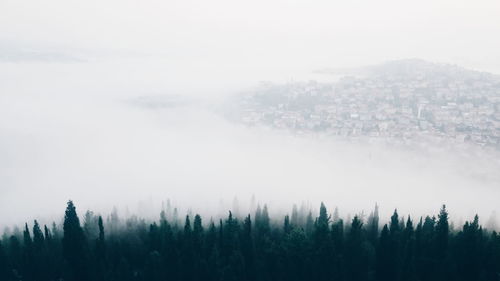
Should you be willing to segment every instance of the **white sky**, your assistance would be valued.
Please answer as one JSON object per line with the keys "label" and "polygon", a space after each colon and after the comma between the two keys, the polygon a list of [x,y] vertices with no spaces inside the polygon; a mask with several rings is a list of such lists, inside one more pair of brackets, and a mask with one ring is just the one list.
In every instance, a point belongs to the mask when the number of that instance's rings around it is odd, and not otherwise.
{"label": "white sky", "polygon": [[136,0],[86,1],[58,0],[37,1],[15,0],[0,0],[0,44],[7,46],[65,50],[71,48],[114,51],[119,50],[166,56],[177,64],[217,64],[223,70],[240,69],[242,64],[249,68],[291,68],[295,69],[357,65],[392,59],[413,57],[460,64],[465,66],[500,72],[500,35],[500,2],[495,0],[433,0],[411,1],[392,0],[370,1],[326,1],[262,0],[243,1],[227,0],[196,1],[190,0],[166,1]]}
{"label": "white sky", "polygon": [[[88,207],[135,201],[149,195],[163,198],[173,195],[185,201],[199,203],[225,194],[230,198],[241,193],[246,199],[253,191],[266,200],[279,200],[286,193],[286,203],[303,199],[314,201],[324,200],[351,210],[370,209],[377,200],[388,214],[395,207],[417,212],[436,210],[445,201],[468,218],[475,210],[485,214],[498,208],[498,180],[494,164],[481,157],[465,163],[447,155],[420,158],[414,153],[391,152],[375,147],[346,146],[309,139],[291,140],[285,136],[245,130],[209,113],[195,109],[187,112],[145,111],[123,103],[128,97],[186,93],[202,95],[212,92],[237,90],[263,80],[308,79],[311,71],[318,68],[357,66],[404,58],[420,58],[500,73],[500,1],[429,0],[409,1],[400,0],[360,1],[185,0],[172,1],[90,0],[0,0],[0,225],[61,212],[66,199],[74,198],[79,206]],[[24,61],[11,61],[7,58],[34,52],[42,56],[46,53],[82,57],[89,62],[71,63],[64,61],[37,61],[36,56],[28,56]],[[470,165],[494,178],[488,181],[464,174]],[[373,162],[366,161],[371,153],[375,154]],[[17,214],[5,216],[13,210]]]}

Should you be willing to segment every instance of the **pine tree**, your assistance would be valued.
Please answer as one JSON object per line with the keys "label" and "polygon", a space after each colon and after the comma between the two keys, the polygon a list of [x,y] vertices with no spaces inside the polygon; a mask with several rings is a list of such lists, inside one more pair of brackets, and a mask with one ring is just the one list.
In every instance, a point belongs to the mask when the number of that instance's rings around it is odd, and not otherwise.
{"label": "pine tree", "polygon": [[194,218],[193,224],[192,239],[192,244],[194,264],[194,268],[193,279],[198,280],[205,278],[208,272],[208,267],[206,259],[203,256],[204,244],[203,246],[204,233],[204,229],[202,223],[202,219],[200,215],[196,214]]}
{"label": "pine tree", "polygon": [[376,242],[378,238],[379,232],[379,214],[378,205],[376,204],[374,208],[374,211],[371,212],[368,218],[366,229],[367,229],[368,240],[372,243],[372,245],[376,246]]}
{"label": "pine tree", "polygon": [[14,235],[13,235],[9,238],[8,251],[8,255],[10,258],[10,264],[12,268],[12,272],[14,276],[19,274],[17,273],[22,270],[22,249],[21,244],[18,238]]}
{"label": "pine tree", "polygon": [[482,230],[479,225],[479,219],[477,214],[472,222],[466,222],[462,231],[458,235],[457,253],[456,253],[458,276],[459,280],[480,280],[482,249],[482,241],[483,235]]}
{"label": "pine tree", "polygon": [[255,280],[256,276],[255,259],[255,247],[253,239],[252,226],[252,222],[249,214],[244,220],[242,232],[241,237],[241,251],[243,256],[245,267],[245,272],[246,280],[250,281]]}
{"label": "pine tree", "polygon": [[207,261],[207,272],[205,280],[212,281],[218,280],[219,275],[219,271],[220,261],[218,247],[218,237],[217,228],[212,220],[209,226],[207,232],[205,239],[205,257]]}
{"label": "pine tree", "polygon": [[436,232],[436,242],[435,246],[436,254],[436,258],[442,262],[445,258],[448,246],[449,230],[448,214],[445,205],[443,205],[438,216],[438,219],[435,230]]}
{"label": "pine tree", "polygon": [[320,280],[327,280],[331,277],[333,273],[330,264],[333,258],[333,244],[331,240],[330,231],[329,227],[330,217],[327,212],[325,205],[321,202],[319,216],[314,224],[313,239],[314,246],[316,250],[314,262],[315,266],[314,273],[315,271],[315,279]]}
{"label": "pine tree", "polygon": [[320,211],[319,216],[316,222],[315,229],[316,233],[320,233],[325,236],[329,229],[330,217],[328,214],[325,206],[324,203],[321,203],[320,207]]}
{"label": "pine tree", "polygon": [[161,255],[163,259],[163,264],[165,275],[169,277],[170,280],[180,280],[180,257],[182,253],[177,244],[181,241],[175,239],[174,230],[170,224],[166,221],[164,221],[159,232],[159,247]]}
{"label": "pine tree", "polygon": [[44,231],[45,241],[49,243],[50,243],[50,242],[52,239],[52,235],[48,227],[46,226],[48,225],[44,225]]}
{"label": "pine tree", "polygon": [[26,280],[35,280],[37,274],[35,266],[34,258],[34,254],[33,241],[27,223],[25,223],[25,228],[23,232],[23,240],[22,271],[24,276]]}
{"label": "pine tree", "polygon": [[11,280],[11,277],[9,273],[11,266],[7,258],[7,254],[5,250],[3,244],[2,246],[2,241],[0,241],[0,280]]}
{"label": "pine tree", "polygon": [[400,229],[399,219],[398,215],[397,210],[394,210],[394,212],[392,216],[391,217],[390,228],[389,228],[391,236],[395,236],[399,235]]}
{"label": "pine tree", "polygon": [[[245,272],[244,267],[244,259],[240,250],[238,246],[239,245],[239,241],[238,237],[239,233],[239,224],[237,219],[233,217],[232,212],[230,211],[227,219],[225,222],[223,230],[223,246],[221,250],[222,257],[226,264],[226,265],[222,270],[222,280],[242,280]],[[266,223],[264,217],[267,216],[267,207],[265,206],[263,211],[262,218],[263,222],[261,223]]]}
{"label": "pine tree", "polygon": [[194,219],[193,226],[192,241],[193,239],[193,246],[195,253],[201,253],[202,249],[203,238],[204,230],[202,224],[202,219],[200,215],[196,214]]}
{"label": "pine tree", "polygon": [[64,234],[62,242],[63,246],[63,255],[69,266],[68,278],[69,280],[82,281],[88,280],[88,260],[86,245],[86,239],[78,217],[76,211],[76,209],[71,199],[67,204],[65,215],[63,228]]}
{"label": "pine tree", "polygon": [[285,235],[289,234],[291,232],[292,228],[289,217],[287,214],[284,219],[284,221],[283,230]]}
{"label": "pine tree", "polygon": [[192,236],[192,230],[189,215],[187,215],[185,220],[184,229],[182,236],[183,237],[178,240],[182,241],[181,260],[180,264],[181,266],[181,279],[187,281],[194,280],[194,257]]}
{"label": "pine tree", "polygon": [[37,220],[34,221],[33,232],[33,243],[35,251],[42,251],[42,250],[44,243],[44,236],[39,224],[37,221]]}
{"label": "pine tree", "polygon": [[381,232],[379,242],[377,249],[376,268],[376,280],[381,281],[392,281],[396,280],[396,272],[394,266],[395,266],[391,250],[392,246],[392,243],[389,229],[386,223]]}
{"label": "pine tree", "polygon": [[24,247],[31,250],[31,249],[33,245],[33,241],[31,237],[30,231],[29,230],[28,225],[29,224],[25,223],[25,228],[23,232],[23,237]]}
{"label": "pine tree", "polygon": [[312,216],[312,212],[310,210],[306,218],[305,233],[309,236],[313,233],[314,229],[314,221]]}
{"label": "pine tree", "polygon": [[98,233],[97,224],[97,218],[92,211],[88,210],[85,213],[83,223],[83,227],[85,235],[88,239],[93,241],[97,237]]}
{"label": "pine tree", "polygon": [[499,279],[500,267],[500,236],[495,230],[490,235],[488,243],[486,246],[485,261],[484,259],[485,269],[485,280],[492,280]]}
{"label": "pine tree", "polygon": [[415,275],[415,233],[412,220],[411,220],[410,216],[408,216],[405,227],[402,234],[402,247],[401,280],[415,280],[416,276]]}
{"label": "pine tree", "polygon": [[100,215],[98,218],[98,226],[99,232],[98,237],[96,240],[95,253],[96,261],[95,259],[96,267],[96,277],[98,281],[102,281],[106,280],[106,269],[107,267],[106,248],[105,234],[104,229],[103,220]]}
{"label": "pine tree", "polygon": [[291,219],[290,223],[295,227],[299,226],[299,214],[298,209],[296,204],[294,204],[292,210]]}
{"label": "pine tree", "polygon": [[270,231],[270,220],[268,212],[268,208],[267,205],[264,205],[258,226],[259,226],[258,229],[260,233],[264,235],[268,235]]}
{"label": "pine tree", "polygon": [[338,221],[340,218],[338,207],[335,207],[333,215],[333,218],[332,218],[334,222]]}
{"label": "pine tree", "polygon": [[369,276],[370,256],[370,252],[368,248],[368,244],[363,242],[366,240],[363,231],[363,224],[358,216],[354,216],[346,239],[345,260],[345,264],[347,275],[347,279],[354,281],[368,280]]}
{"label": "pine tree", "polygon": [[436,271],[435,280],[442,280],[447,279],[447,268],[445,261],[448,248],[449,230],[448,214],[446,210],[446,206],[443,205],[438,216],[438,220],[436,224],[435,231],[435,237],[434,248],[436,264]]}
{"label": "pine tree", "polygon": [[416,265],[418,278],[422,280],[432,280],[436,275],[436,270],[434,242],[435,234],[435,223],[436,225],[435,217],[426,216],[424,220],[418,225],[416,234],[417,242]]}
{"label": "pine tree", "polygon": [[48,279],[49,277],[48,267],[47,258],[48,260],[45,244],[45,238],[38,222],[35,219],[33,229],[33,251],[32,256],[33,254],[32,266],[35,276],[39,279]]}
{"label": "pine tree", "polygon": [[[372,223],[377,212],[373,211],[364,228],[362,216],[355,216],[347,227],[340,218],[330,221],[330,217],[323,203],[319,209],[319,214],[315,221],[311,218],[311,233],[306,235],[305,224],[294,226],[287,215],[282,224],[271,224],[267,210],[259,209],[259,232],[248,214],[242,223],[230,213],[226,219],[221,219],[218,227],[211,221],[205,231],[200,215],[188,215],[183,226],[171,227],[166,215],[160,215],[160,222],[150,222],[133,216],[119,223],[116,231],[106,237],[102,216],[96,217],[98,233],[95,238],[87,239],[84,229],[80,225],[74,204],[68,202],[63,226],[64,236],[54,223],[52,231],[46,226],[42,229],[37,220],[30,229],[26,223],[21,229],[6,230],[0,238],[0,281],[86,280],[90,281],[201,280],[213,281],[230,280],[257,281],[280,280],[300,281],[305,280],[330,280],[439,281],[443,280],[474,281],[498,280],[500,269],[500,234],[482,228],[476,215],[472,221],[467,221],[460,231],[452,229],[445,206],[441,208],[438,216],[421,218],[415,227],[410,216],[401,217],[395,210],[389,223],[384,225],[376,241],[376,251],[369,236]],[[298,216],[307,213],[304,208]]]}
{"label": "pine tree", "polygon": [[397,280],[400,278],[401,258],[401,227],[397,211],[396,209],[391,217],[391,220],[389,230],[390,242],[390,246],[388,250],[391,257],[391,260],[393,271],[390,278],[395,278],[391,280]]}

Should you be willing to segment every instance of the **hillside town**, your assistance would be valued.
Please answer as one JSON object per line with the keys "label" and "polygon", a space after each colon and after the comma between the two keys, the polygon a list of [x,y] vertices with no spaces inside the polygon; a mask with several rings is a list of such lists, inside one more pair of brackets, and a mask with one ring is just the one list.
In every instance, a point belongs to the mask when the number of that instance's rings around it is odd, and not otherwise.
{"label": "hillside town", "polygon": [[393,62],[365,69],[358,75],[344,76],[334,83],[304,82],[292,82],[285,84],[264,83],[241,100],[242,113],[239,117],[241,122],[250,126],[264,125],[280,129],[285,129],[297,134],[317,133],[352,140],[360,140],[393,144],[424,144],[428,142],[453,144],[454,145],[469,144],[500,149],[500,77],[487,73],[468,70],[456,66],[435,64],[422,61],[407,60]]}

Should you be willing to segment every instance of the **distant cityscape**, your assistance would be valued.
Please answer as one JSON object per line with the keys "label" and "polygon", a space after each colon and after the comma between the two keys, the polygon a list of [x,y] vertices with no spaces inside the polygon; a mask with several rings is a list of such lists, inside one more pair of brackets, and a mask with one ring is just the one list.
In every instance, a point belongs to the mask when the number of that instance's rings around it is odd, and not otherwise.
{"label": "distant cityscape", "polygon": [[500,77],[493,74],[468,70],[457,66],[431,63],[420,60],[402,60],[357,70],[355,74],[344,76],[334,83],[306,82],[292,82],[285,84],[264,83],[243,98],[240,105],[241,113],[237,119],[249,126],[269,126],[274,128],[290,130],[297,134],[319,133],[346,139],[404,145],[433,143],[455,145],[469,144],[500,149]]}

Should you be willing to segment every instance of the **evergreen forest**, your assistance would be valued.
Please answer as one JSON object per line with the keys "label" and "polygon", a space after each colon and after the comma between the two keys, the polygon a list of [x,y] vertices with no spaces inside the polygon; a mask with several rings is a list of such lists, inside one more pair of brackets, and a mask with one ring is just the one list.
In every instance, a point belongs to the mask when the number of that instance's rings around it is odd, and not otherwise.
{"label": "evergreen forest", "polygon": [[35,221],[13,230],[5,230],[0,241],[0,281],[36,281],[55,280],[82,281],[199,281],[271,281],[328,280],[349,281],[368,280],[387,281],[500,280],[500,234],[482,227],[477,216],[459,226],[453,226],[444,205],[436,215],[415,218],[399,216],[396,209],[387,223],[379,221],[378,206],[366,217],[359,215],[343,220],[336,211],[330,214],[322,203],[317,214],[294,206],[290,216],[271,217],[267,206],[258,206],[252,214],[238,216],[229,211],[224,218],[215,220],[197,215],[180,216],[171,210],[162,210],[157,221],[150,221],[133,216],[122,220],[115,212],[105,218],[88,210],[80,221],[73,201],[68,201],[63,223],[42,225]]}

